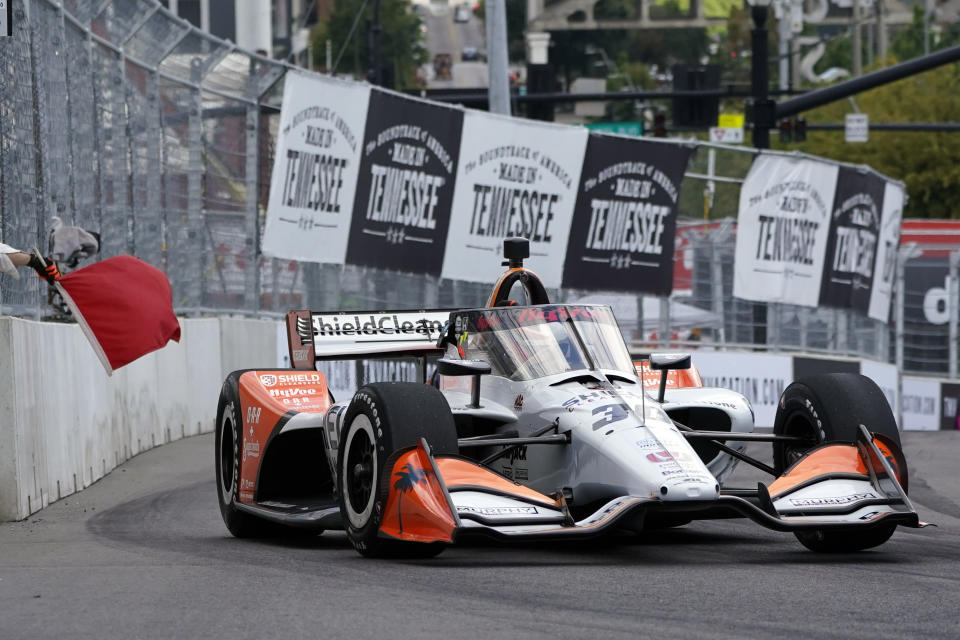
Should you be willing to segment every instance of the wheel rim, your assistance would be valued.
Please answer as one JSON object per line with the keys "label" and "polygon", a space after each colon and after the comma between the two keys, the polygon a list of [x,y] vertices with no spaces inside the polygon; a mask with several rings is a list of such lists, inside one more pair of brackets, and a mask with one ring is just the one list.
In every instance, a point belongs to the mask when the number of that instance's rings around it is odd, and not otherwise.
{"label": "wheel rim", "polygon": [[791,416],[783,435],[795,436],[804,438],[808,442],[788,442],[783,445],[783,451],[784,471],[792,466],[814,447],[819,440],[817,428],[801,414]]}
{"label": "wheel rim", "polygon": [[343,481],[345,503],[347,515],[351,525],[357,528],[363,527],[368,521],[372,513],[376,491],[377,463],[372,425],[367,417],[361,414],[356,417],[350,427],[341,470]]}
{"label": "wheel rim", "polygon": [[237,452],[232,419],[233,411],[232,403],[226,409],[222,420],[219,457],[220,457],[220,479],[221,495],[224,503],[229,504],[232,498],[233,488],[235,483],[236,463]]}

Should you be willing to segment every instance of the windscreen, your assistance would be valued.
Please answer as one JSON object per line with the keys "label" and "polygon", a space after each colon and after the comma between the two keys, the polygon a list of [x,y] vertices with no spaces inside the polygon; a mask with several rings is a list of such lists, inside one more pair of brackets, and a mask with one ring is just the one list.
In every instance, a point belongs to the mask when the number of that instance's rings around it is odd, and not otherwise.
{"label": "windscreen", "polygon": [[569,306],[547,305],[534,307],[508,307],[469,311],[454,314],[454,322],[458,352],[462,358],[486,360],[491,366],[493,374],[516,380],[526,380],[583,370],[612,370],[633,376],[633,366],[621,334],[609,306]]}

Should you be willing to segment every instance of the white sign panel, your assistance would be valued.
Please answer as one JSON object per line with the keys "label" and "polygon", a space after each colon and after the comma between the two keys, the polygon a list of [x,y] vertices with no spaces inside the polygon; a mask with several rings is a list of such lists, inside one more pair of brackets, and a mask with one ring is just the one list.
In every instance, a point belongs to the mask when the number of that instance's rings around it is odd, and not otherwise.
{"label": "white sign panel", "polygon": [[441,277],[482,282],[494,282],[501,274],[502,241],[505,237],[521,235],[530,238],[530,255],[526,265],[537,272],[546,287],[560,287],[565,254],[588,135],[586,128],[541,124],[526,120],[512,119],[469,111],[465,114],[451,219]]}
{"label": "white sign panel", "polygon": [[869,119],[868,114],[846,114],[845,119],[845,142],[867,142],[869,135]]}
{"label": "white sign panel", "polygon": [[897,371],[896,366],[891,364],[867,360],[860,361],[860,373],[874,381],[884,394],[894,416],[899,416],[899,408],[898,388],[899,377]]}
{"label": "white sign panel", "polygon": [[902,380],[902,430],[939,430],[941,414],[941,385],[939,381],[926,378],[912,378],[904,376]]}
{"label": "white sign panel", "polygon": [[734,295],[746,300],[789,303],[808,306],[818,306],[823,267],[838,170],[836,166],[807,159],[798,159],[772,155],[761,155],[754,162],[741,189],[735,254]]}
{"label": "white sign panel", "polygon": [[772,428],[780,395],[792,381],[792,360],[790,356],[753,353],[729,352],[696,352],[693,357],[693,363],[700,373],[705,386],[726,388],[739,392],[749,400],[755,412],[755,424],[759,427]]}
{"label": "white sign panel", "polygon": [[11,15],[12,0],[0,0],[0,37],[8,36],[12,36],[12,24]]}
{"label": "white sign panel", "polygon": [[889,320],[891,302],[896,268],[897,252],[899,246],[902,211],[904,204],[904,190],[898,185],[887,181],[884,191],[880,231],[877,243],[877,252],[868,313],[869,317],[885,322]]}
{"label": "white sign panel", "polygon": [[345,256],[356,186],[370,92],[369,86],[315,75],[290,72],[286,78],[263,243],[263,254],[270,256],[312,262],[343,264]]}
{"label": "white sign panel", "polygon": [[710,127],[709,132],[711,142],[734,144],[740,144],[744,142],[744,129],[741,127]]}

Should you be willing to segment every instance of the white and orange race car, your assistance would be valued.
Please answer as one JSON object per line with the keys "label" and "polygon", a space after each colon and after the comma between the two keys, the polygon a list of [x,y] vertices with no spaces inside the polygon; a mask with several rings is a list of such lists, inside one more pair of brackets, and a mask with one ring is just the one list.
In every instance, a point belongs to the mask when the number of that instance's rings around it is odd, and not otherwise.
{"label": "white and orange race car", "polygon": [[[867,377],[834,373],[793,382],[781,397],[773,434],[754,432],[753,410],[743,395],[729,390],[703,387],[688,355],[650,355],[638,361],[630,356],[609,306],[552,304],[536,275],[523,267],[527,241],[509,238],[504,245],[509,268],[494,288],[488,307],[453,311],[334,313],[295,311],[287,315],[290,356],[296,368],[237,371],[228,376],[222,388],[216,421],[216,475],[221,513],[229,531],[238,537],[342,529],[363,556],[431,556],[472,535],[511,539],[587,537],[614,530],[640,531],[714,517],[743,516],[772,529],[794,533],[803,545],[815,551],[852,551],[881,545],[900,526],[923,527],[907,495],[907,471],[894,418],[881,390]],[[420,361],[423,383],[368,383],[347,399],[334,402],[316,365],[318,360],[409,356]],[[771,473],[772,483],[734,489],[723,484],[740,460]],[[773,467],[743,454],[747,441],[771,442]],[[510,291],[521,291],[528,303],[517,307],[509,299]]]}

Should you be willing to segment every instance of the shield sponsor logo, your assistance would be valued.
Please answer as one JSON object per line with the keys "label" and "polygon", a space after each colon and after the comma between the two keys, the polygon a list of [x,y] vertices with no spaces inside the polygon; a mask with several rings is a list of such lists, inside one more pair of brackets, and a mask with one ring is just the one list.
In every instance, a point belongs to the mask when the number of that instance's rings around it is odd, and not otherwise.
{"label": "shield sponsor logo", "polygon": [[267,387],[271,387],[277,384],[277,376],[272,374],[264,374],[260,376],[260,381],[262,385]]}

